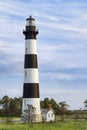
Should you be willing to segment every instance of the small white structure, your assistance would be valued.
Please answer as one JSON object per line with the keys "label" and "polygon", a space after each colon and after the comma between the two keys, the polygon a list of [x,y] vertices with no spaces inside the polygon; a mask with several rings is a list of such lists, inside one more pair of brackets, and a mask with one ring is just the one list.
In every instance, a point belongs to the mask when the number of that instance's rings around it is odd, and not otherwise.
{"label": "small white structure", "polygon": [[46,121],[47,122],[51,121],[55,121],[55,113],[53,109],[48,109],[46,108],[42,110],[42,121]]}

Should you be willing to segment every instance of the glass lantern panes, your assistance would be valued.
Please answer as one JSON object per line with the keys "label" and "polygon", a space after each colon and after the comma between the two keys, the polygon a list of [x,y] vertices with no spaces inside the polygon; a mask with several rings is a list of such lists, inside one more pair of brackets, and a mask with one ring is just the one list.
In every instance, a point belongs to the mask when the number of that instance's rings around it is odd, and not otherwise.
{"label": "glass lantern panes", "polygon": [[35,26],[35,20],[27,20],[26,22],[26,26]]}

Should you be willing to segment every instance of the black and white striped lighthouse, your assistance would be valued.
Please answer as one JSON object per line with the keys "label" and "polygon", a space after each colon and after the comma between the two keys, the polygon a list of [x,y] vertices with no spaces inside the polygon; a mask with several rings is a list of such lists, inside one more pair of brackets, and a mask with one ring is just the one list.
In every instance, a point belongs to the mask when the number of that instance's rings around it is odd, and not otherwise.
{"label": "black and white striped lighthouse", "polygon": [[31,105],[36,108],[36,112],[35,110],[36,115],[36,119],[34,120],[39,121],[41,120],[40,102],[39,89],[38,69],[38,65],[37,54],[36,36],[38,34],[38,30],[36,29],[35,22],[35,18],[34,20],[31,16],[27,19],[26,20],[26,25],[24,31],[23,29],[23,33],[25,36],[25,53],[24,68],[24,77],[23,92],[23,98],[22,109],[22,113],[23,115],[28,108],[28,105]]}

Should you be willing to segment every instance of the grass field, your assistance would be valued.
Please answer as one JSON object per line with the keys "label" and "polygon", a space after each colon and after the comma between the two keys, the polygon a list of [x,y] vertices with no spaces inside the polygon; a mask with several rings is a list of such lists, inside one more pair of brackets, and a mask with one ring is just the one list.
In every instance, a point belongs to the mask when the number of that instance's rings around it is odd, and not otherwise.
{"label": "grass field", "polygon": [[47,123],[36,123],[35,125],[35,123],[31,125],[27,124],[17,124],[19,123],[15,124],[13,123],[11,124],[3,124],[5,123],[1,124],[0,125],[0,130],[87,130],[87,122],[85,121],[67,121],[65,122],[61,122]]}

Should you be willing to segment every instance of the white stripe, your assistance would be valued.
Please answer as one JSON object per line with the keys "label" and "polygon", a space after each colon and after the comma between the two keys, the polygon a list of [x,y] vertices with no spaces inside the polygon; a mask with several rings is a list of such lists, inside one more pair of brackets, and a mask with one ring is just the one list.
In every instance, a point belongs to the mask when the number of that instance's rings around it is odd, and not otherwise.
{"label": "white stripe", "polygon": [[40,98],[23,98],[22,109],[22,113],[25,112],[23,111],[28,109],[28,106],[26,105],[31,105],[36,108],[36,112],[35,110],[36,114],[40,114]]}
{"label": "white stripe", "polygon": [[28,39],[26,40],[25,41],[25,54],[37,54],[37,49],[36,40],[34,39]]}
{"label": "white stripe", "polygon": [[39,83],[38,74],[38,69],[35,68],[31,69],[33,68],[29,68],[24,70],[25,71],[24,82],[25,83]]}

